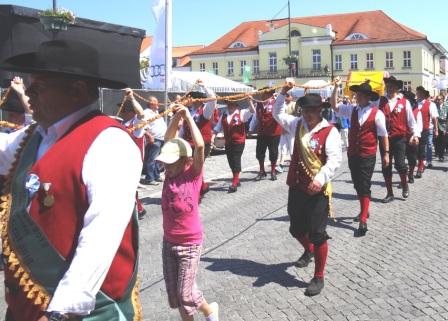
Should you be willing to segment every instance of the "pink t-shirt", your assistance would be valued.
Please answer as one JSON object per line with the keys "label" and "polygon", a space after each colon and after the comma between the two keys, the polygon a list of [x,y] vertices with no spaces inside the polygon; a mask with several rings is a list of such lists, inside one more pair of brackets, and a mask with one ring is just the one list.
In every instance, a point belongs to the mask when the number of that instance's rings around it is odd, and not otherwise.
{"label": "pink t-shirt", "polygon": [[176,177],[172,178],[166,177],[163,188],[162,199],[163,224],[164,234],[164,239],[169,242],[175,244],[201,244],[203,240],[203,229],[199,212],[199,199],[202,182],[203,172],[195,176],[192,166],[184,172]]}

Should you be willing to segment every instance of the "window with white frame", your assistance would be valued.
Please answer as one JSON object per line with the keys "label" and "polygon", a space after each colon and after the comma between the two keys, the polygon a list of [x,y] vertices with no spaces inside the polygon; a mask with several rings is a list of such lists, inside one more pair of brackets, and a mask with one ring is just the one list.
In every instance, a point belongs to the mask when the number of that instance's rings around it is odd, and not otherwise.
{"label": "window with white frame", "polygon": [[358,68],[358,58],[357,54],[351,54],[350,57],[350,69],[353,70],[357,70]]}
{"label": "window with white frame", "polygon": [[245,66],[246,65],[246,61],[245,60],[241,60],[240,63],[240,75],[243,75]]}
{"label": "window with white frame", "polygon": [[199,71],[201,72],[205,72],[205,63],[200,63],[199,66]]}
{"label": "window with white frame", "polygon": [[411,81],[403,81],[403,90],[408,91],[412,91]]}
{"label": "window with white frame", "polygon": [[259,60],[257,59],[255,60],[253,60],[253,73],[255,74],[259,74]]}
{"label": "window with white frame", "polygon": [[374,64],[373,53],[367,53],[366,56],[366,69],[373,70],[374,68]]}
{"label": "window with white frame", "polygon": [[386,52],[386,59],[385,63],[386,61],[385,67],[388,68],[392,68],[394,67],[393,62],[393,52]]}
{"label": "window with white frame", "polygon": [[342,69],[342,55],[335,55],[335,70],[341,71]]}
{"label": "window with white frame", "polygon": [[212,65],[213,72],[217,75],[218,75],[218,62],[213,62]]}
{"label": "window with white frame", "polygon": [[228,61],[227,64],[227,75],[233,75],[234,73],[234,62],[232,61]]}
{"label": "window with white frame", "polygon": [[277,72],[277,53],[269,53],[269,71],[272,72]]}
{"label": "window with white frame", "polygon": [[319,49],[316,49],[312,50],[312,66],[313,70],[320,70],[321,68],[321,50]]}
{"label": "window with white frame", "polygon": [[412,67],[411,66],[411,51],[403,51],[403,67],[408,68]]}

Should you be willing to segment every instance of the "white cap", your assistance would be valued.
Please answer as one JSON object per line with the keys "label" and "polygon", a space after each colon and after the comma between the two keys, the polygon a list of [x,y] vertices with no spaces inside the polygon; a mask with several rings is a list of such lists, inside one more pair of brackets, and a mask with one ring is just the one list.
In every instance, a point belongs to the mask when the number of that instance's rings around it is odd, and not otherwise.
{"label": "white cap", "polygon": [[168,164],[173,164],[182,157],[192,157],[192,149],[189,143],[183,139],[179,138],[174,138],[166,142],[163,146],[160,155],[155,160]]}

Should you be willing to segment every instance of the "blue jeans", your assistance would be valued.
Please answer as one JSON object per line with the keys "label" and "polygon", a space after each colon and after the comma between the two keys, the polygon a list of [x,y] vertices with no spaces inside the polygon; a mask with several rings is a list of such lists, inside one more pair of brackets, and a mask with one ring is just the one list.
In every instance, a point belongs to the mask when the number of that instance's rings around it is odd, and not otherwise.
{"label": "blue jeans", "polygon": [[155,139],[153,144],[148,144],[145,149],[145,156],[146,162],[145,160],[146,174],[146,179],[150,181],[151,182],[155,180],[160,178],[160,174],[159,167],[155,160],[156,158],[160,153],[163,142],[162,140]]}
{"label": "blue jeans", "polygon": [[430,129],[429,132],[428,141],[426,147],[426,159],[427,163],[432,163],[433,155],[433,129]]}

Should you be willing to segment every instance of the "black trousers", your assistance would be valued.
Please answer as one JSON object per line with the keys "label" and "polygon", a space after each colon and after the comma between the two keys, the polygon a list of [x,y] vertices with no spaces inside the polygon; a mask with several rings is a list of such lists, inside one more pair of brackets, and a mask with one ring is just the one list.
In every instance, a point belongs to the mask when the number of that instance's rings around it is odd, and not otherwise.
{"label": "black trousers", "polygon": [[328,218],[329,200],[323,193],[311,196],[294,187],[290,187],[288,198],[288,213],[290,220],[290,225],[289,232],[294,238],[298,238],[307,234],[311,242],[312,243],[318,246],[325,242],[329,237],[326,231]]}
{"label": "black trousers", "polygon": [[439,134],[437,138],[436,137],[435,152],[437,157],[439,158],[443,158],[447,144],[447,135],[439,130]]}
{"label": "black trousers", "polygon": [[421,132],[421,136],[419,139],[419,144],[417,150],[417,156],[418,160],[425,160],[426,158],[426,150],[428,142],[429,134],[429,130],[424,130]]}
{"label": "black trousers", "polygon": [[[382,168],[382,172],[384,177],[388,177],[392,176],[392,159],[394,164],[395,169],[401,174],[406,173],[408,169],[405,161],[406,155],[407,137],[394,137],[389,139],[389,166]],[[380,144],[380,153],[382,157],[384,153],[383,146],[384,145]]]}
{"label": "black trousers", "polygon": [[371,196],[371,181],[373,174],[376,162],[376,154],[368,157],[354,156],[350,156],[348,159],[348,163],[351,174],[352,179],[357,195],[362,196]]}
{"label": "black trousers", "polygon": [[410,168],[414,168],[417,166],[417,162],[418,146],[408,144],[406,150],[406,154],[408,162],[408,164]]}
{"label": "black trousers", "polygon": [[225,150],[230,169],[234,172],[241,172],[241,158],[244,150],[245,144],[237,144],[231,143],[225,145]]}
{"label": "black trousers", "polygon": [[270,150],[269,151],[269,159],[271,163],[276,163],[276,162],[278,158],[278,150],[280,139],[281,136],[257,136],[256,152],[256,156],[257,160],[262,161],[264,161],[265,157],[266,149]]}
{"label": "black trousers", "polygon": [[210,156],[211,148],[211,143],[205,143],[204,146],[204,157],[207,158]]}

